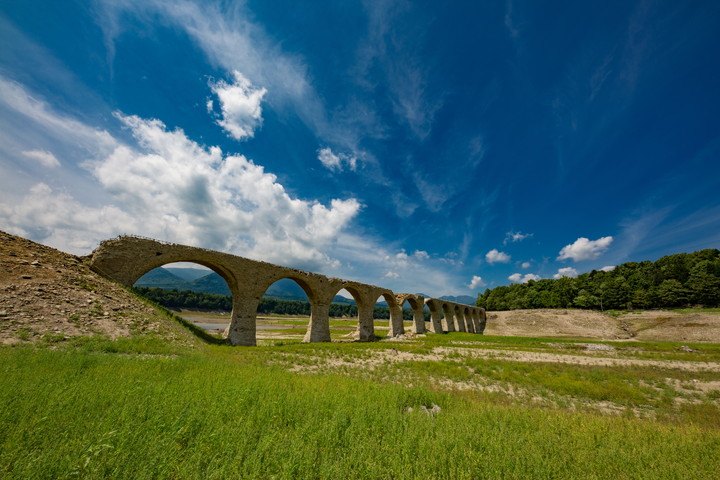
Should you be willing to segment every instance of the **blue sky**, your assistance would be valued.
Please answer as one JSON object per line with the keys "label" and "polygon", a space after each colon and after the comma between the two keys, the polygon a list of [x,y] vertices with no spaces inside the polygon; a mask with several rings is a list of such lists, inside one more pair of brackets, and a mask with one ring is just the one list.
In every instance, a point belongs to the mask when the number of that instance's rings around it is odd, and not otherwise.
{"label": "blue sky", "polygon": [[102,240],[125,232],[207,248],[426,295],[475,294],[487,287],[578,273],[685,251],[720,247],[720,5],[714,1],[488,2],[317,1],[313,2],[196,2],[188,0],[0,1],[0,228],[78,254],[87,254]]}

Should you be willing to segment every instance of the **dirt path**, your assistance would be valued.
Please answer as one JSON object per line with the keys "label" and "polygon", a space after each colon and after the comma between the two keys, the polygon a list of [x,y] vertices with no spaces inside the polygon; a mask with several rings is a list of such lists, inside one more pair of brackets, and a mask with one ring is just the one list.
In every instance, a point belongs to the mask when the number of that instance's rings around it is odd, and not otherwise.
{"label": "dirt path", "polygon": [[432,352],[445,355],[456,354],[476,358],[482,358],[535,363],[555,363],[610,367],[617,366],[624,367],[628,366],[661,368],[697,372],[720,372],[720,363],[712,362],[704,362],[661,360],[654,360],[619,358],[603,356],[594,356],[549,353],[508,350],[499,350],[473,349],[450,347],[435,347]]}

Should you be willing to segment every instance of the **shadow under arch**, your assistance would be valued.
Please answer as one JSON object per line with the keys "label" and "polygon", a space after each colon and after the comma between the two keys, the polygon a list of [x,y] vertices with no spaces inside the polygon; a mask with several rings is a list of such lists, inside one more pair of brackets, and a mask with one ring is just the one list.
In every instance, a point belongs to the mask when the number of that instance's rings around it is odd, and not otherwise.
{"label": "shadow under arch", "polygon": [[452,306],[452,312],[454,319],[455,327],[456,331],[463,332],[467,331],[463,314],[460,306],[456,304]]}

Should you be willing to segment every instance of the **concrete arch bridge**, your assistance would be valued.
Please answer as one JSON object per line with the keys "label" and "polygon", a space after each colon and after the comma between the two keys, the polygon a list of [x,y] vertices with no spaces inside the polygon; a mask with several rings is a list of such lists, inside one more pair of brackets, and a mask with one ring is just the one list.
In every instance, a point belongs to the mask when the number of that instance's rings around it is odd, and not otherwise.
{"label": "concrete arch bridge", "polygon": [[91,267],[95,272],[130,287],[143,275],[153,269],[173,262],[193,262],[207,267],[219,274],[227,283],[232,294],[233,308],[228,334],[230,344],[256,346],[256,316],[259,303],[269,286],[281,279],[291,279],[301,286],[307,295],[311,306],[310,322],[304,340],[308,342],[330,342],[329,307],[336,294],[343,288],[352,295],[358,307],[358,323],[356,335],[361,342],[375,340],[373,310],[381,296],[387,303],[390,311],[390,336],[404,334],[402,307],[407,300],[413,312],[412,333],[425,333],[424,306],[429,308],[431,316],[428,329],[432,332],[457,331],[483,333],[486,321],[485,309],[407,293],[396,293],[386,288],[317,274],[215,251],[131,236],[123,236],[101,242],[91,255]]}

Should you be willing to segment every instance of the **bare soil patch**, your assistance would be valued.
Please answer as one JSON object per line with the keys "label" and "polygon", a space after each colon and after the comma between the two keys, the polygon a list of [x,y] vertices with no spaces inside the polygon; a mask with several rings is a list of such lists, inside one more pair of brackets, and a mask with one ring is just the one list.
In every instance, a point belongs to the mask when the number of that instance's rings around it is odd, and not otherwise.
{"label": "bare soil patch", "polygon": [[669,311],[646,311],[621,315],[616,317],[596,311],[551,309],[537,309],[494,312],[489,312],[485,334],[501,336],[518,336],[572,338],[582,338],[598,340],[626,340],[688,342],[703,342],[720,343],[720,313],[681,313]]}
{"label": "bare soil patch", "polygon": [[190,337],[182,328],[161,315],[153,308],[143,303],[121,286],[105,279],[90,270],[85,259],[0,231],[0,343],[7,344],[37,341],[49,337],[56,341],[69,337],[101,335],[111,338],[127,337],[134,334],[159,334],[171,341],[187,341]]}

